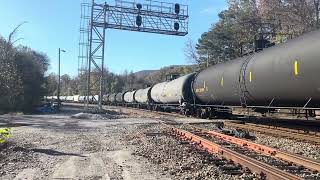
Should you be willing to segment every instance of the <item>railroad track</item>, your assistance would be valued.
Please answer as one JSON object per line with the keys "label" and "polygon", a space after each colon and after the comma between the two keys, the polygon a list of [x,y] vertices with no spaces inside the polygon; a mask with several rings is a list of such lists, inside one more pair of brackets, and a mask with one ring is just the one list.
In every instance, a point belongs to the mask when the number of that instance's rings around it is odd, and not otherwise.
{"label": "railroad track", "polygon": [[[315,144],[320,145],[320,132],[315,132],[311,131],[301,130],[286,128],[275,126],[268,125],[264,125],[249,123],[241,124],[231,120],[232,121],[227,120],[229,121],[224,121],[224,125],[230,127],[237,129],[241,129],[246,130],[250,132],[254,131],[263,133],[278,137],[283,137],[297,140],[305,142],[309,142]],[[145,110],[143,111],[156,113],[162,115],[164,115],[172,116],[173,117],[184,118],[186,117],[177,113],[157,112],[153,111]],[[213,122],[214,124],[214,119]]]}
{"label": "railroad track", "polygon": [[312,160],[299,156],[279,151],[275,149],[230,136],[222,134],[218,132],[201,129],[190,125],[186,125],[181,129],[172,126],[168,126],[176,137],[196,144],[210,153],[216,154],[231,161],[235,164],[241,165],[242,169],[245,171],[249,169],[252,172],[259,174],[261,179],[315,179],[320,178],[316,173],[320,171],[320,162]]}
{"label": "railroad track", "polygon": [[[255,124],[250,123],[242,124],[237,123],[233,120],[225,120],[224,123],[226,126],[238,129],[243,129],[248,131],[251,132],[253,131],[271,135],[277,137],[283,137],[301,141],[306,142],[308,142],[316,144],[320,144],[320,133],[318,132],[313,132],[309,131],[292,129],[288,128],[284,128],[276,126],[265,125]],[[163,115],[180,118],[185,118],[185,116],[177,113],[169,113],[165,112],[153,111],[143,109],[139,109],[128,107],[122,107],[125,108],[132,109],[136,110],[141,111]],[[211,121],[214,123],[214,120]],[[119,106],[115,106],[113,107],[117,107]]]}
{"label": "railroad track", "polygon": [[320,144],[320,133],[318,132],[311,132],[309,131],[292,129],[279,127],[266,125],[261,125],[249,123],[241,124],[233,122],[229,122],[225,121],[224,124],[229,127],[243,129],[249,131],[254,131],[279,137],[279,136],[282,137],[299,140],[305,142],[305,141],[310,142],[316,144]]}
{"label": "railroad track", "polygon": [[[309,142],[315,144],[320,145],[320,132],[314,132],[310,131],[293,129],[280,127],[276,126],[267,125],[263,125],[250,123],[241,124],[233,121],[224,121],[224,125],[230,127],[237,129],[241,129],[246,130],[250,132],[254,131],[263,133],[278,137],[283,137],[297,140],[305,142]],[[158,112],[146,110],[142,111],[156,113],[162,115],[166,115],[179,118],[184,118],[186,117],[177,113]],[[214,119],[213,122],[214,124]]]}

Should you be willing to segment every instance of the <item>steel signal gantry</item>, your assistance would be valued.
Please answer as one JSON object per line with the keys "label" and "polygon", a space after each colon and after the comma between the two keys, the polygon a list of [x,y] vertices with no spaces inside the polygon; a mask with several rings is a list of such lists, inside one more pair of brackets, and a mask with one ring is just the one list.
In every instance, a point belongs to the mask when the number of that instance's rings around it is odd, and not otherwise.
{"label": "steel signal gantry", "polygon": [[[136,1],[132,2],[118,0],[112,5],[106,3],[102,4],[95,3],[95,0],[93,0],[91,5],[87,3],[82,4],[82,8],[80,33],[79,64],[86,58],[85,75],[87,76],[86,89],[86,97],[85,106],[88,111],[88,104],[92,101],[98,102],[100,111],[102,108],[102,101],[104,93],[104,58],[106,29],[114,29],[131,31],[152,33],[177,36],[184,36],[188,34],[188,21],[189,17],[188,12],[188,6],[179,4],[154,1],[143,1],[140,3]],[[98,99],[94,96],[99,94]],[[87,10],[89,6],[92,10]]]}

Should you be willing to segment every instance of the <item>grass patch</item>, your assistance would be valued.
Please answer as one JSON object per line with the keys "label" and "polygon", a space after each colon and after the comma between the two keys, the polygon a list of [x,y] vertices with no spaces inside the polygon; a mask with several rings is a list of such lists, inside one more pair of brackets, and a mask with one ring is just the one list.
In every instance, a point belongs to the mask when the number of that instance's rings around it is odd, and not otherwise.
{"label": "grass patch", "polygon": [[9,128],[0,128],[0,144],[6,142],[7,139],[11,137],[11,129]]}

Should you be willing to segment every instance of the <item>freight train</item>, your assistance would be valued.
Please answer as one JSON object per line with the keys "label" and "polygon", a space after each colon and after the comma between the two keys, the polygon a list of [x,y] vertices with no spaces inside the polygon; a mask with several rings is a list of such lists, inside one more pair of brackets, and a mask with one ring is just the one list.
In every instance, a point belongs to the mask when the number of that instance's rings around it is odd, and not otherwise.
{"label": "freight train", "polygon": [[[186,115],[194,115],[204,118],[228,115],[232,113],[232,107],[249,108],[259,112],[265,112],[275,109],[294,109],[305,110],[311,115],[315,115],[315,110],[320,109],[320,31],[315,31],[306,34],[282,44],[271,47],[259,52],[253,53],[227,62],[210,67],[197,73],[192,73],[181,77],[171,81],[163,82],[147,88],[133,91],[110,94],[103,96],[104,104],[121,105],[160,111],[179,111]],[[82,96],[73,96],[71,97],[61,97],[62,101],[75,102],[84,102],[86,99]],[[98,97],[89,96],[89,101],[93,103]],[[57,97],[47,97],[53,99]]]}

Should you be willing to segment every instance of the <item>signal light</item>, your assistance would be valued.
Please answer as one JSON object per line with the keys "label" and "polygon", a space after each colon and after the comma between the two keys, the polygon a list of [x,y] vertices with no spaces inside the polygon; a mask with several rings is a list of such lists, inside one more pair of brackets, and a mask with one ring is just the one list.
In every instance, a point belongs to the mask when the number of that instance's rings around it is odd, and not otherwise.
{"label": "signal light", "polygon": [[142,16],[138,15],[136,18],[136,24],[139,28],[142,24]]}
{"label": "signal light", "polygon": [[175,4],[175,13],[178,14],[180,13],[180,6],[177,2],[177,4]]}
{"label": "signal light", "polygon": [[142,5],[139,3],[135,6],[140,10],[142,9]]}
{"label": "signal light", "polygon": [[177,32],[180,28],[180,24],[177,22],[175,22],[174,24],[174,28]]}

